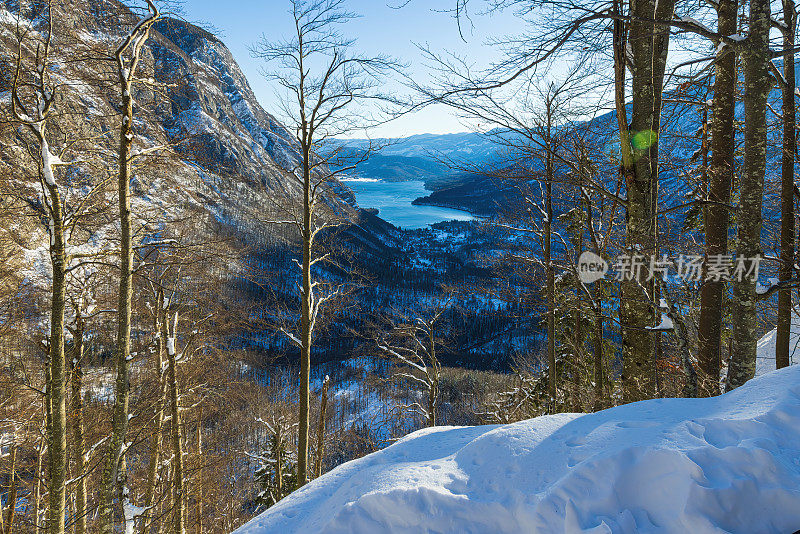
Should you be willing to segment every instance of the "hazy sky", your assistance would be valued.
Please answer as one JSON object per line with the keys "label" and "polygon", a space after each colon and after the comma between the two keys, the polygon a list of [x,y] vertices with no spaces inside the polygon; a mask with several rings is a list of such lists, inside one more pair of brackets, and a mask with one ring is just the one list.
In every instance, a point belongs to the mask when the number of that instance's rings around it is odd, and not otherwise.
{"label": "hazy sky", "polygon": [[[521,25],[512,13],[482,14],[475,12],[485,4],[480,0],[474,0],[470,14],[473,24],[462,25],[465,42],[460,38],[457,25],[451,14],[442,11],[452,7],[456,0],[385,0],[348,0],[347,8],[363,16],[341,29],[343,34],[357,39],[356,48],[366,53],[385,53],[410,64],[410,73],[418,80],[426,78],[427,72],[415,43],[428,44],[435,50],[450,51],[467,58],[476,65],[486,65],[499,53],[485,44],[488,37],[518,32]],[[217,30],[248,78],[261,104],[270,112],[277,111],[275,89],[260,75],[261,61],[250,57],[249,49],[262,34],[272,38],[289,35],[291,18],[287,10],[290,3],[286,0],[187,0],[184,5],[185,14],[189,21],[211,24]],[[374,137],[399,137],[422,133],[450,133],[470,130],[469,126],[445,106],[435,106],[385,125],[370,133]]]}

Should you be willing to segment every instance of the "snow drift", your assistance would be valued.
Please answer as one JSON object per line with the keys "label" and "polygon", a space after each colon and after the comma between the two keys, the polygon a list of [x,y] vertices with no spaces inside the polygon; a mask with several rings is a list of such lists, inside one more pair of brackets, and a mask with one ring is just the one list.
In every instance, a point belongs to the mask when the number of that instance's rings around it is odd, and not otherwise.
{"label": "snow drift", "polygon": [[[776,360],[775,355],[777,335],[777,328],[770,331],[759,340],[757,347],[756,376],[760,376],[776,369]],[[800,363],[800,309],[794,308],[791,314],[791,325],[789,339],[789,363],[793,365]]]}
{"label": "snow drift", "polygon": [[762,375],[730,393],[712,399],[658,399],[621,406],[593,414],[566,414],[547,416],[503,426],[443,427],[418,431],[383,450],[342,465],[304,487],[238,530],[239,534],[284,533],[577,533],[641,533],[645,532],[706,533],[793,533],[800,529],[800,365]]}

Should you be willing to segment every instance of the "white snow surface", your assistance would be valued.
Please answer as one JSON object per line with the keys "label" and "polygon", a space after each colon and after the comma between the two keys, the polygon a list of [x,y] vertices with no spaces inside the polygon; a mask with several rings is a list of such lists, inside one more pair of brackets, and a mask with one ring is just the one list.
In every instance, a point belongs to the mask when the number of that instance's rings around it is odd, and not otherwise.
{"label": "white snow surface", "polygon": [[388,448],[340,466],[303,487],[235,532],[239,534],[288,533],[608,533],[791,533],[800,529],[800,366],[792,366],[754,379],[733,392],[711,399],[657,399],[630,404],[591,414],[564,414],[541,417],[509,425],[470,427],[440,427],[414,432]]}
{"label": "white snow surface", "polygon": [[[757,345],[756,376],[761,376],[776,369],[776,363],[775,354],[777,329],[772,329],[759,340]],[[800,309],[794,308],[791,314],[791,324],[789,338],[789,362],[793,365],[800,363]]]}

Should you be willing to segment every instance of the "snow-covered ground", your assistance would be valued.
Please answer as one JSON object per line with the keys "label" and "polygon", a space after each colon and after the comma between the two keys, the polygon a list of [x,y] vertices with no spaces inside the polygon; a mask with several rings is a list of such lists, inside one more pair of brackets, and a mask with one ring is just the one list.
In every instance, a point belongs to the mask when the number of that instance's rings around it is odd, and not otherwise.
{"label": "snow-covered ground", "polygon": [[800,529],[800,366],[794,366],[759,377],[730,393],[712,399],[659,399],[630,404],[592,414],[560,414],[502,426],[442,427],[415,432],[390,447],[342,465],[304,487],[238,530],[238,534],[295,533],[579,533],[792,533]]}
{"label": "snow-covered ground", "polygon": [[[772,329],[759,340],[757,348],[756,376],[760,376],[776,369],[775,357],[776,329]],[[789,344],[790,364],[796,364],[800,363],[800,309],[794,308],[792,312]]]}

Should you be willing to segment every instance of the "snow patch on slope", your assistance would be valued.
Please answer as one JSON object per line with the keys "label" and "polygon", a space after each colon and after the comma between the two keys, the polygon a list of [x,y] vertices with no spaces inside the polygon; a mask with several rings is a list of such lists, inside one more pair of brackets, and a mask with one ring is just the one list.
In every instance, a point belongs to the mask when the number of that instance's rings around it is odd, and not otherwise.
{"label": "snow patch on slope", "polygon": [[800,529],[800,366],[793,366],[753,380],[730,393],[711,399],[658,399],[626,405],[593,414],[558,414],[502,426],[442,427],[417,431],[388,448],[340,466],[301,489],[237,531],[241,534],[312,532],[319,533],[550,533],[561,532],[610,533],[683,532],[702,533],[745,532],[751,533],[792,532]]}
{"label": "snow patch on slope", "polygon": [[[761,376],[776,369],[776,365],[775,356],[777,329],[772,329],[759,340],[757,346],[756,376]],[[800,309],[793,308],[791,318],[791,325],[789,339],[789,361],[792,365],[800,363]]]}

